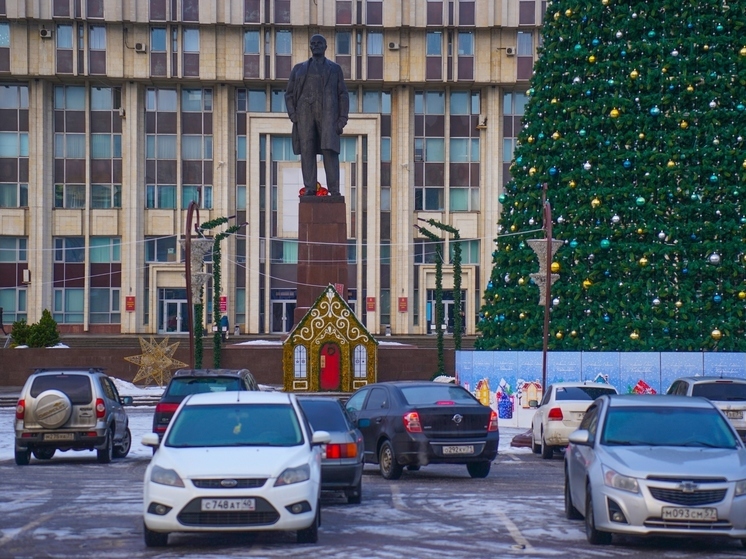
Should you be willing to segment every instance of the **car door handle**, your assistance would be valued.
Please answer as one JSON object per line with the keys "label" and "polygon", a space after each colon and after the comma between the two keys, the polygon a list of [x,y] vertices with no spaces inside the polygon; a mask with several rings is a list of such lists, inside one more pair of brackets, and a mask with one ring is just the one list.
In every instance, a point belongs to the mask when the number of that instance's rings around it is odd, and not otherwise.
{"label": "car door handle", "polygon": [[382,423],[383,419],[382,417],[378,417],[374,420],[376,424],[378,424]]}

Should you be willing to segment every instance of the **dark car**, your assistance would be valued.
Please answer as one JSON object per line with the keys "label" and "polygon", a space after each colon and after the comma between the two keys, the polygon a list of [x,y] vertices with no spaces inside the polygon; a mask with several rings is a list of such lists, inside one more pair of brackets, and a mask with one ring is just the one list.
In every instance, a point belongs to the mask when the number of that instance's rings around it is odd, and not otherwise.
{"label": "dark car", "polygon": [[153,421],[153,432],[162,437],[170,421],[178,407],[186,396],[198,393],[249,390],[250,391],[258,391],[259,387],[255,379],[248,369],[179,369],[174,373],[159,402],[156,406]]}
{"label": "dark car", "polygon": [[342,403],[336,397],[318,396],[298,396],[298,401],[314,431],[322,430],[330,434],[331,440],[326,446],[322,461],[322,490],[343,490],[350,504],[360,504],[362,495],[362,474],[364,465],[363,454],[364,450],[362,434],[352,423]]}
{"label": "dark car", "polygon": [[112,379],[100,368],[81,369],[69,368],[39,369],[29,376],[20,394],[15,413],[15,462],[19,465],[29,465],[31,453],[37,460],[50,460],[57,450],[64,451],[96,450],[98,463],[109,463],[114,458],[124,458],[130,451],[132,439],[124,406],[133,404],[131,396],[121,397]]}
{"label": "dark car", "polygon": [[365,451],[365,463],[378,463],[382,476],[386,479],[399,479],[405,466],[412,470],[434,463],[465,464],[472,478],[485,478],[489,473],[492,461],[497,456],[499,439],[497,412],[482,404],[469,392],[459,385],[421,381],[396,381],[370,384],[356,391],[346,403],[346,409],[363,435]]}

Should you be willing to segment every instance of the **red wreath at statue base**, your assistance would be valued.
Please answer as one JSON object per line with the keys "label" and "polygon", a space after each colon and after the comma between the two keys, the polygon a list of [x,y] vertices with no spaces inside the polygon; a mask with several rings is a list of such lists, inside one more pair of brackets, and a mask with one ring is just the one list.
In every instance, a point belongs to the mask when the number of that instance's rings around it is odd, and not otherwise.
{"label": "red wreath at statue base", "polygon": [[315,193],[311,194],[307,194],[305,187],[301,188],[299,192],[299,196],[307,196],[305,195],[312,196],[312,195],[319,196],[328,196],[329,192],[327,188],[324,187],[317,181]]}

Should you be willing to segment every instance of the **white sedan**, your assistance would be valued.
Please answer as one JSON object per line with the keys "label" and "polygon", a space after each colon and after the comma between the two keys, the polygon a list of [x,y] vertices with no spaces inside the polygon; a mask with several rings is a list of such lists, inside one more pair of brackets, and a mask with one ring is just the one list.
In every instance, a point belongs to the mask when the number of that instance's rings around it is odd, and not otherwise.
{"label": "white sedan", "polygon": [[195,394],[186,398],[179,407],[160,444],[156,433],[144,435],[142,443],[157,449],[145,473],[144,484],[144,539],[147,546],[166,546],[170,532],[296,531],[298,543],[316,543],[320,516],[321,461],[323,445],[331,440],[328,431],[312,431],[293,394],[254,391]]}
{"label": "white sedan", "polygon": [[567,446],[569,435],[578,428],[586,410],[593,401],[600,396],[607,394],[616,394],[617,390],[612,385],[588,381],[583,382],[561,382],[550,385],[544,394],[543,398],[532,419],[532,449],[534,453],[540,453],[544,459],[551,459],[555,449]]}

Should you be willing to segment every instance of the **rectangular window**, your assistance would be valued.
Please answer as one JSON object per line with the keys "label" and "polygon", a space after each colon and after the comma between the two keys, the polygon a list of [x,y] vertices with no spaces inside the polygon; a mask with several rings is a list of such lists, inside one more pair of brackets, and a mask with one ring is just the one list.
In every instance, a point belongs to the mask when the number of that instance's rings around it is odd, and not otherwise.
{"label": "rectangular window", "polygon": [[266,103],[267,105],[266,96],[266,90],[248,90],[248,106],[247,108],[248,112],[266,112]]}
{"label": "rectangular window", "polygon": [[10,48],[10,28],[8,23],[4,22],[0,22],[0,48]]}
{"label": "rectangular window", "polygon": [[426,56],[442,56],[442,32],[428,32],[426,36]]}
{"label": "rectangular window", "polygon": [[0,263],[10,263],[27,262],[27,238],[21,237],[14,237],[0,236]]}
{"label": "rectangular window", "polygon": [[88,34],[89,56],[89,74],[106,74],[106,27],[102,26],[90,26]]}
{"label": "rectangular window", "polygon": [[28,207],[28,184],[0,183],[0,207],[10,208],[21,207]]}
{"label": "rectangular window", "polygon": [[84,209],[86,206],[85,191],[85,185],[59,184],[55,184],[55,208],[80,209]]}
{"label": "rectangular window", "polygon": [[[461,263],[464,265],[479,265],[480,257],[479,259],[480,251],[480,240],[460,240],[461,250]],[[455,242],[451,241],[449,244],[449,262],[453,262],[454,251],[455,247]]]}
{"label": "rectangular window", "polygon": [[244,54],[253,54],[257,55],[260,54],[260,44],[261,38],[259,30],[246,30],[244,33]]}
{"label": "rectangular window", "polygon": [[335,50],[335,55],[351,55],[351,33],[348,31],[337,31],[335,38],[336,43]]}
{"label": "rectangular window", "polygon": [[151,52],[167,52],[167,43],[166,28],[160,27],[155,27],[151,29],[150,48]]}
{"label": "rectangular window", "polygon": [[85,241],[83,237],[59,237],[54,239],[55,245],[55,262],[74,263],[82,263],[85,259]]}
{"label": "rectangular window", "polygon": [[176,209],[176,185],[147,185],[146,190],[146,207],[150,209]]}
{"label": "rectangular window", "polygon": [[3,320],[5,324],[12,324],[17,321],[27,318],[27,292],[26,288],[13,287],[9,288],[4,288],[0,289],[0,306],[3,310]]}
{"label": "rectangular window", "polygon": [[121,185],[111,185],[93,184],[91,187],[91,208],[96,209],[121,208]]}
{"label": "rectangular window", "polygon": [[53,318],[59,323],[83,323],[84,319],[84,289],[80,288],[67,288],[63,289],[54,289],[54,309]]}
{"label": "rectangular window", "polygon": [[89,322],[92,324],[115,324],[120,323],[120,288],[91,288],[89,296]]}
{"label": "rectangular window", "polygon": [[121,262],[121,239],[117,237],[90,237],[90,263],[110,263]]}
{"label": "rectangular window", "polygon": [[146,238],[146,262],[163,262],[176,261],[177,249],[177,240],[175,236],[169,236],[167,237],[150,237]]}

